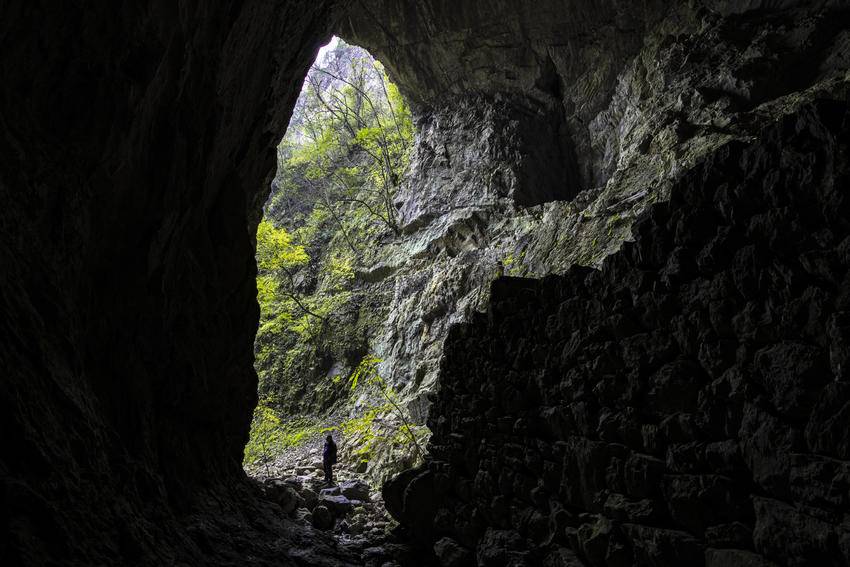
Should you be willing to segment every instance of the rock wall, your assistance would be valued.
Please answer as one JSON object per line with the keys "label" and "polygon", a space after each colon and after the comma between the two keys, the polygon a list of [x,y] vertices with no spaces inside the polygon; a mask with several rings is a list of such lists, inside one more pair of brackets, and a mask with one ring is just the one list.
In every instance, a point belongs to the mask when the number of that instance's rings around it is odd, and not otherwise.
{"label": "rock wall", "polygon": [[[378,308],[386,310],[386,324],[375,328],[370,338],[373,348],[384,361],[383,372],[404,395],[414,416],[427,415],[426,396],[436,383],[443,342],[450,326],[487,307],[489,282],[499,273],[537,277],[565,271],[574,265],[597,266],[631,237],[632,222],[651,204],[668,199],[672,185],[702,160],[732,140],[749,141],[764,127],[821,92],[832,92],[846,83],[850,66],[847,8],[828,3],[791,3],[766,9],[682,4],[660,16],[649,3],[644,11],[627,10],[613,17],[608,6],[589,16],[580,5],[573,17],[585,13],[587,32],[580,33],[546,2],[508,19],[509,5],[492,2],[483,15],[473,8],[449,18],[445,4],[431,1],[413,10],[427,24],[414,30],[410,14],[391,11],[381,30],[373,30],[374,21],[349,20],[350,34],[384,60],[418,104],[417,136],[409,176],[396,198],[405,234],[383,246],[379,263],[368,270],[368,296],[381,298]],[[536,76],[549,53],[555,62],[547,71],[558,92],[541,90]],[[480,38],[499,18],[512,20],[495,39]],[[510,81],[494,70],[494,66],[517,72]],[[630,32],[613,33],[628,22]],[[461,60],[449,65],[449,54]]]}
{"label": "rock wall", "polygon": [[396,0],[370,0],[362,3],[364,10],[355,12],[341,28],[341,33],[367,48],[387,65],[393,77],[414,103],[428,109],[459,95],[503,93],[516,96],[517,107],[527,109],[542,104],[558,111],[558,117],[550,124],[572,135],[571,146],[577,159],[576,175],[582,179],[582,187],[597,185],[599,168],[587,135],[587,123],[607,105],[622,67],[641,47],[646,32],[668,12],[668,3],[657,1],[635,3],[580,1],[566,3],[556,0],[529,2],[494,1],[457,3],[444,0],[429,0],[401,5]]}
{"label": "rock wall", "polygon": [[[522,158],[506,177],[542,187],[494,186],[498,195],[520,205],[576,195],[574,208],[546,205],[505,215],[484,230],[474,209],[461,221],[435,219],[410,234],[403,252],[428,251],[467,261],[448,277],[400,283],[395,298],[405,302],[405,288],[431,299],[458,282],[462,298],[452,292],[427,307],[437,326],[453,323],[446,309],[476,303],[488,261],[524,237],[528,272],[537,275],[579,259],[591,265],[617,248],[632,220],[608,226],[620,210],[638,214],[676,183],[684,186],[712,172],[701,161],[725,171],[717,148],[739,139],[779,167],[802,169],[819,146],[830,150],[835,134],[797,138],[799,158],[750,141],[761,126],[847,79],[846,5],[839,1],[693,2],[671,11],[667,2],[474,2],[369,0],[364,18],[349,17],[337,26],[336,1],[260,2],[103,4],[62,11],[32,2],[6,3],[0,23],[0,201],[0,428],[0,561],[11,564],[234,563],[251,554],[258,561],[285,561],[295,543],[284,522],[270,521],[245,485],[240,463],[256,393],[251,348],[257,321],[252,236],[271,176],[275,150],[307,67],[323,37],[336,28],[380,56],[425,112],[435,117],[454,96],[507,104],[506,115],[491,121],[513,140],[534,141],[515,117],[552,121],[540,147],[497,148],[484,156]],[[779,367],[818,379],[828,345],[841,344],[840,292],[827,286],[833,257],[790,260],[774,255],[771,243],[834,250],[841,219],[827,210],[811,218],[798,207],[748,222],[767,231],[774,215],[802,237],[765,239],[760,247],[738,251],[730,277],[745,293],[779,286],[769,303],[742,304],[742,326],[703,343],[714,349],[720,340],[750,340],[739,365],[753,374],[719,383],[757,408],[741,416],[738,452],[753,461],[727,465],[734,497],[726,524],[741,515],[745,536],[734,522],[723,542],[679,509],[676,484],[657,492],[630,492],[616,471],[632,455],[578,423],[590,449],[568,453],[604,456],[564,477],[563,505],[604,516],[604,503],[587,504],[610,475],[614,493],[639,498],[636,510],[609,513],[596,530],[582,515],[566,517],[581,556],[663,553],[684,528],[699,546],[748,541],[763,555],[790,562],[844,552],[847,538],[829,514],[843,504],[819,479],[836,479],[845,457],[839,422],[808,423],[839,409],[809,411],[807,403],[842,402],[840,382],[832,396],[786,386]],[[438,460],[455,454],[449,443],[469,443],[474,458],[483,432],[453,423],[467,398],[451,365],[434,423]],[[640,276],[672,300],[680,297],[675,279],[690,277],[687,253],[667,246],[663,238],[640,238],[648,259]],[[492,526],[509,501],[483,498],[496,484],[481,473],[478,513],[460,495],[448,509],[461,525]],[[634,411],[662,411],[668,395],[693,405],[692,391],[660,376],[643,384],[648,397]],[[714,219],[740,227],[754,210],[745,195],[730,197]],[[631,315],[660,333],[672,306],[653,303],[632,305]],[[576,290],[585,301],[616,286],[597,274],[598,289],[523,282],[543,302],[545,286]],[[493,345],[469,340],[497,360],[520,342],[503,342],[479,320],[475,329]],[[657,443],[699,424],[653,416]],[[527,292],[497,287],[496,314],[513,313]],[[487,386],[498,371],[482,359],[463,371]],[[752,185],[780,183],[773,171],[747,165]],[[832,175],[814,157],[805,188]],[[426,337],[430,353],[440,343],[396,320],[399,337]],[[523,349],[543,352],[550,338],[530,331]],[[619,442],[635,454],[668,458],[661,448]],[[798,327],[775,305],[802,301]],[[483,448],[507,459],[515,448],[498,439]],[[484,531],[488,540],[520,545],[514,533]],[[539,399],[499,398],[557,408],[544,387]],[[531,237],[521,226],[539,216],[545,228]],[[449,465],[468,484],[482,459],[470,469]],[[662,520],[641,521],[642,498]],[[715,463],[697,444],[692,463]],[[616,385],[603,380],[599,395],[616,397]],[[491,256],[478,243],[504,237]],[[803,473],[815,488],[806,493],[794,479]],[[442,529],[469,547],[477,539]],[[790,194],[831,198],[824,181],[822,191]],[[457,334],[449,352],[459,366]],[[780,292],[789,273],[791,300]],[[779,341],[788,328],[803,334]],[[662,233],[646,220],[640,230]],[[812,298],[795,294],[804,283]],[[803,113],[797,123],[817,125]],[[612,374],[601,358],[597,371]],[[555,325],[564,334],[572,322]]]}
{"label": "rock wall", "polygon": [[569,190],[601,188],[638,153],[663,154],[664,139],[683,134],[705,134],[706,127],[725,128],[730,124],[724,117],[809,85],[832,66],[846,66],[846,50],[831,51],[836,36],[846,36],[844,19],[824,16],[846,11],[846,3],[834,0],[796,0],[770,1],[702,0],[673,3],[653,0],[641,2],[539,0],[535,2],[426,0],[409,4],[395,0],[366,0],[342,22],[337,33],[366,48],[387,65],[392,78],[423,114],[469,96],[502,95],[521,113],[543,107],[552,112],[548,123],[570,141],[570,170],[579,184]]}
{"label": "rock wall", "polygon": [[850,534],[844,518],[850,504],[850,439],[844,422],[850,403],[847,368],[850,297],[849,107],[844,96],[811,104],[768,128],[754,141],[728,143],[684,176],[673,189],[670,202],[652,205],[633,227],[634,240],[605,260],[601,270],[579,268],[540,280],[501,278],[493,283],[489,311],[453,328],[446,342],[439,389],[430,417],[432,460],[423,469],[406,473],[384,488],[389,510],[433,545],[442,564],[517,565],[845,565],[850,559]]}
{"label": "rock wall", "polygon": [[[551,162],[564,165],[558,154],[561,146],[556,132],[541,127],[537,139],[530,135],[534,126],[545,122],[545,113],[517,116],[506,102],[477,98],[461,99],[419,117],[409,176],[395,197],[404,234],[386,245],[381,254],[386,276],[371,287],[390,290],[382,307],[386,312],[385,324],[375,330],[374,347],[384,362],[385,375],[408,396],[413,415],[423,420],[428,411],[424,399],[434,386],[445,337],[451,325],[466,320],[472,313],[486,308],[488,284],[497,274],[499,264],[511,250],[514,235],[527,220],[522,217],[517,201],[566,199],[571,197],[564,168],[543,169],[532,153],[552,151]],[[545,135],[547,143],[538,143]]]}
{"label": "rock wall", "polygon": [[[0,19],[0,74],[4,87],[0,99],[0,365],[0,564],[155,564],[232,562],[238,536],[245,551],[253,546],[249,517],[255,498],[244,482],[241,459],[256,396],[252,345],[258,319],[252,239],[274,163],[274,148],[284,129],[304,73],[331,25],[331,1],[263,2],[249,4],[189,2],[100,3],[61,10],[51,4],[5,2]],[[268,518],[253,523],[268,526],[284,549],[256,551],[256,556],[283,562],[288,540]]]}

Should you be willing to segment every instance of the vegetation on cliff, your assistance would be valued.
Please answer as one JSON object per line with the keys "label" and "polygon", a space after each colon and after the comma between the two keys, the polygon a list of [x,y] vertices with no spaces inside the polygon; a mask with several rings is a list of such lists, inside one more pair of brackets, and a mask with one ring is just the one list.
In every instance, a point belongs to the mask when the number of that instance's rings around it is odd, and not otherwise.
{"label": "vegetation on cliff", "polygon": [[[357,377],[363,375],[362,360],[376,360],[370,351],[369,338],[380,323],[378,304],[382,300],[362,288],[357,276],[381,259],[382,244],[394,240],[400,230],[393,200],[408,167],[413,128],[410,110],[382,67],[364,50],[336,39],[320,55],[306,79],[286,135],[278,148],[278,171],[257,233],[258,297],[262,315],[255,345],[255,365],[259,378],[260,402],[256,410],[244,462],[255,469],[308,435],[320,435],[329,424],[316,422],[316,415],[336,415],[328,421],[345,435],[359,435],[357,458],[366,457],[376,436],[370,430],[377,414],[396,411],[388,395],[392,388],[381,382],[374,364],[366,384],[357,389]],[[407,438],[415,445],[417,438],[406,423]]]}

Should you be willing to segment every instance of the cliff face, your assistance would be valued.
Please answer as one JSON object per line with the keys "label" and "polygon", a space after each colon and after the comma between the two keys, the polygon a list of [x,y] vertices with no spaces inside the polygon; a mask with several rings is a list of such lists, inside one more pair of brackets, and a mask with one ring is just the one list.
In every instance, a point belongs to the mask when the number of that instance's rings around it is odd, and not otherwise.
{"label": "cliff face", "polygon": [[[848,68],[847,14],[823,4],[798,4],[770,10],[697,5],[670,10],[648,4],[636,11],[578,5],[567,15],[546,3],[519,10],[502,3],[488,3],[488,11],[455,12],[448,4],[429,1],[407,11],[387,11],[382,3],[340,28],[383,60],[417,108],[417,135],[409,177],[396,198],[405,233],[385,246],[380,262],[365,273],[388,321],[372,333],[372,347],[384,361],[383,371],[406,396],[413,414],[422,419],[427,413],[427,394],[433,389],[448,327],[487,307],[487,285],[499,273],[538,277],[566,270],[573,265],[597,266],[631,236],[631,223],[652,203],[668,200],[671,186],[701,161],[731,141],[750,141],[760,130],[813,97],[843,88]],[[391,14],[377,26],[375,13]]]}
{"label": "cliff face", "polygon": [[[659,18],[644,12],[645,33],[627,56],[582,69],[595,90],[553,63],[557,97],[540,96],[531,73],[500,84],[501,95],[481,95],[476,82],[412,40],[404,20],[385,26],[372,51],[448,71],[429,78],[431,99],[420,101],[420,131],[411,180],[398,201],[411,239],[427,251],[414,275],[397,278],[387,360],[409,377],[413,361],[424,378],[414,382],[417,396],[438,385],[430,413],[432,463],[387,485],[386,495],[392,512],[430,543],[445,564],[476,557],[479,564],[601,564],[844,563],[842,514],[846,504],[808,487],[842,485],[845,465],[832,424],[848,400],[840,386],[842,371],[828,364],[845,356],[841,340],[833,339],[843,309],[842,208],[844,106],[815,100],[845,100],[848,64],[847,13],[825,5],[788,5],[775,10],[721,6],[678,10]],[[474,33],[444,36],[442,29],[476,29],[461,17],[442,23],[439,6],[429,3],[417,17],[434,23],[428,42],[464,46],[467,62],[493,47],[477,45]],[[542,167],[557,154],[564,191],[549,193],[547,179],[531,184],[546,196],[523,208],[523,167]],[[571,265],[606,266],[601,273],[578,271],[540,283],[496,280],[487,319],[472,313],[488,302],[485,286],[501,261],[509,274],[539,276],[566,271]],[[548,125],[525,138],[507,126],[516,115]],[[514,37],[498,41],[506,53],[554,47],[516,47]],[[565,140],[578,154],[554,153],[552,139]],[[472,316],[443,343],[447,323]],[[534,149],[539,141],[553,153],[537,162]],[[404,86],[405,69],[395,70]]]}
{"label": "cliff face", "polygon": [[[299,533],[251,494],[239,464],[257,391],[251,351],[258,318],[252,240],[273,169],[275,150],[310,60],[332,30],[375,53],[416,104],[420,130],[413,175],[398,201],[407,226],[393,257],[404,264],[382,266],[367,277],[392,283],[381,354],[421,417],[427,412],[423,386],[443,384],[431,415],[435,461],[409,497],[434,484],[439,508],[422,534],[452,537],[437,547],[443,559],[474,552],[485,565],[545,554],[558,561],[669,563],[769,559],[783,565],[846,558],[846,441],[843,430],[845,243],[843,106],[816,101],[843,99],[848,63],[848,18],[842,2],[701,1],[671,11],[667,2],[469,2],[368,0],[357,14],[344,14],[334,2],[181,3],[88,6],[64,14],[26,1],[6,5],[0,23],[0,199],[0,359],[6,374],[0,383],[2,559],[14,563],[234,563],[250,554],[260,562],[304,555],[297,547],[323,545],[316,534]],[[593,266],[615,253],[603,272],[575,271],[540,283],[498,280],[492,315],[453,332],[439,379],[437,371],[448,327],[486,305],[486,284],[498,269],[531,277],[563,272],[575,263]],[[420,525],[390,489],[388,495],[405,522]],[[637,217],[636,243],[619,251]]]}
{"label": "cliff face", "polygon": [[490,309],[450,331],[430,423],[432,461],[420,470],[406,473],[385,487],[388,508],[423,537],[448,564],[452,557],[477,558],[478,564],[627,565],[844,565],[850,558],[844,515],[847,509],[848,438],[841,420],[850,405],[845,369],[850,225],[847,221],[847,105],[843,100],[808,105],[763,131],[756,140],[727,144],[681,178],[673,187],[670,201],[651,206],[634,225],[634,240],[604,261],[601,270],[579,268],[541,280],[501,278],[492,285]]}
{"label": "cliff face", "polygon": [[[87,5],[64,11],[30,2],[5,3],[0,20],[2,93],[0,100],[0,359],[4,374],[0,383],[0,562],[9,565],[215,562],[220,553],[233,554],[232,526],[242,525],[250,548],[248,520],[255,497],[244,483],[240,462],[256,394],[252,344],[258,321],[252,241],[274,160],[274,146],[284,129],[302,77],[330,24],[330,2],[256,2],[250,5],[148,3]],[[202,520],[185,516],[200,509],[212,512]],[[280,555],[267,549],[258,557]]]}
{"label": "cliff face", "polygon": [[[638,5],[613,2],[572,2],[568,5],[554,0],[519,4],[509,1],[456,3],[440,0],[422,2],[395,9],[392,0],[366,2],[367,10],[350,19],[352,39],[369,48],[379,59],[386,60],[399,83],[410,95],[413,101],[427,107],[456,95],[467,96],[471,93],[510,93],[518,96],[518,106],[528,108],[539,105],[556,108],[563,116],[557,122],[572,139],[572,148],[582,181],[587,186],[595,184],[600,172],[599,156],[592,152],[586,126],[609,102],[616,80],[624,65],[641,47],[645,34],[669,9],[665,2],[644,2]],[[376,18],[374,14],[388,14],[387,18]]]}

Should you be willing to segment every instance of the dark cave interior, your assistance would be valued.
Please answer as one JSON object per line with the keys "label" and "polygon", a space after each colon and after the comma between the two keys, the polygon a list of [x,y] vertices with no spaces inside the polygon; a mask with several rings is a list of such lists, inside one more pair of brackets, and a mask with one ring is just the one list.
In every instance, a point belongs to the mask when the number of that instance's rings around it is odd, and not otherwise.
{"label": "dark cave interior", "polygon": [[[353,561],[320,536],[291,523],[246,478],[240,463],[257,394],[252,345],[258,322],[253,238],[274,168],[274,153],[311,60],[333,32],[363,46],[383,61],[421,117],[464,99],[492,98],[521,122],[521,205],[576,198],[625,175],[618,164],[631,146],[644,154],[692,151],[695,134],[720,136],[688,168],[658,166],[675,174],[666,198],[650,205],[632,227],[634,238],[596,270],[578,267],[542,280],[503,278],[493,284],[490,311],[451,331],[431,414],[430,460],[385,485],[386,505],[424,550],[407,564],[480,565],[844,565],[850,563],[850,373],[850,202],[848,198],[847,84],[850,79],[850,12],[843,2],[696,0],[672,11],[666,2],[363,0],[355,10],[332,0],[255,1],[106,3],[63,10],[33,2],[9,2],[0,21],[0,240],[0,451],[0,559],[5,565],[176,564],[345,565]],[[660,113],[677,139],[634,140],[632,122],[653,99],[622,80],[647,45],[672,58],[642,64],[639,84],[661,84],[674,102]],[[755,36],[762,50],[756,63],[741,60]]]}

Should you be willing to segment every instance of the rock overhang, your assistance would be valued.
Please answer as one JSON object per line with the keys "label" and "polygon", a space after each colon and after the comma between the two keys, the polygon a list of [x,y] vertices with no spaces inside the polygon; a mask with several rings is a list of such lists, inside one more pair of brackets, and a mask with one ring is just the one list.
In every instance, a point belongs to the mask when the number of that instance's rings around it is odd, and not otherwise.
{"label": "rock overhang", "polygon": [[[200,551],[179,525],[174,512],[211,488],[240,484],[239,460],[255,395],[250,335],[257,318],[252,277],[251,240],[272,167],[274,139],[281,133],[312,55],[332,28],[374,52],[420,109],[437,108],[444,96],[505,96],[515,108],[558,109],[570,133],[580,178],[586,188],[608,177],[585,125],[608,104],[622,66],[640,49],[644,32],[664,16],[668,3],[574,2],[396,2],[377,0],[363,3],[372,10],[365,22],[344,14],[337,2],[265,2],[231,10],[210,5],[169,8],[86,7],[67,18],[21,2],[4,20],[32,34],[8,31],[16,49],[5,50],[0,71],[11,92],[22,96],[1,98],[4,132],[0,193],[7,204],[0,214],[3,244],[2,358],[8,369],[1,398],[5,423],[16,438],[3,440],[6,542],[31,560],[55,553],[111,561],[139,550],[149,557],[198,559]],[[754,19],[785,10],[827,10],[841,2],[704,2],[707,13]],[[110,522],[122,531],[97,542]]]}

